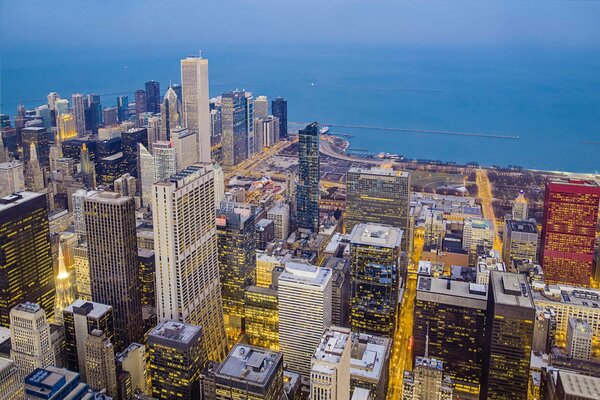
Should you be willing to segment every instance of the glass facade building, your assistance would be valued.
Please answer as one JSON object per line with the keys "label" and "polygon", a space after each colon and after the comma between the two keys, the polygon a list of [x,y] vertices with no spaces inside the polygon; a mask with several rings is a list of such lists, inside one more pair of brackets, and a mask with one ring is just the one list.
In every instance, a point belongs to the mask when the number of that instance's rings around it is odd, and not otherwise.
{"label": "glass facade building", "polygon": [[248,110],[248,98],[245,92],[236,91],[223,94],[221,104],[222,143],[223,155],[223,164],[229,166],[233,166],[238,164],[248,158]]}
{"label": "glass facade building", "polygon": [[278,97],[271,102],[271,110],[274,117],[278,118],[279,122],[279,132],[280,138],[285,138],[288,136],[287,115],[287,101],[282,97]]}
{"label": "glass facade building", "polygon": [[244,292],[245,306],[245,334],[250,344],[268,349],[274,351],[279,351],[279,332],[278,299],[277,290],[271,288],[255,286],[248,286]]}
{"label": "glass facade building", "polygon": [[299,131],[299,170],[297,190],[296,195],[297,217],[297,227],[303,229],[317,233],[319,229],[319,205],[320,193],[319,189],[320,177],[320,158],[319,151],[320,141],[319,124],[315,121]]}

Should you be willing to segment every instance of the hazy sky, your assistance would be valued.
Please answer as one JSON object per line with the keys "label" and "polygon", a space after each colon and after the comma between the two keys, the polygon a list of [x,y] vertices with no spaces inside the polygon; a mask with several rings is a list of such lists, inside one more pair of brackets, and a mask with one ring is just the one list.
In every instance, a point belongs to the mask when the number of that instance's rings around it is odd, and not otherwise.
{"label": "hazy sky", "polygon": [[492,44],[558,45],[592,47],[600,47],[600,1],[590,0],[538,1],[507,0],[503,1],[467,0],[424,1],[380,0],[348,1],[334,0],[76,0],[0,0],[0,40],[3,47],[61,46],[66,47],[97,46],[107,47],[158,44],[185,46],[203,43],[245,43],[252,46],[274,43],[310,44],[317,43],[352,44],[356,43],[433,45]]}

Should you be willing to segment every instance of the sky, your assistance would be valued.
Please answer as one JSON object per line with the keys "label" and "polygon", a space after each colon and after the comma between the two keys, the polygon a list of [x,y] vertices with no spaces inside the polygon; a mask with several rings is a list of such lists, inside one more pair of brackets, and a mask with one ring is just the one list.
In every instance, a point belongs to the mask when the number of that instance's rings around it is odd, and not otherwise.
{"label": "sky", "polygon": [[199,43],[228,43],[252,47],[273,44],[306,45],[322,44],[424,45],[449,46],[457,45],[484,46],[521,44],[535,46],[600,47],[600,0],[533,1],[529,0],[449,0],[441,1],[411,0],[204,0],[0,0],[0,48],[42,48],[58,46],[62,48],[152,46],[156,49],[171,46],[190,46]]}

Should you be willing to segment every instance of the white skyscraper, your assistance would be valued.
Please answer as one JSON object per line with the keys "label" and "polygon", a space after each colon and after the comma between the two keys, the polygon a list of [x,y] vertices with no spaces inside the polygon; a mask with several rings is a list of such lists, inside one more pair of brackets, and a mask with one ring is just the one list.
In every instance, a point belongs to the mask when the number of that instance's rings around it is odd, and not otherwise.
{"label": "white skyscraper", "polygon": [[335,327],[331,327],[325,331],[319,344],[311,360],[311,383],[310,381],[311,400],[350,400],[350,394],[351,339],[351,332],[349,328]]}
{"label": "white skyscraper", "polygon": [[200,57],[189,57],[181,60],[181,75],[183,102],[184,113],[187,127],[190,131],[197,134],[199,162],[209,163],[211,160],[211,154],[210,139],[211,133],[209,103],[208,68],[208,60]]}
{"label": "white skyscraper", "polygon": [[585,360],[590,360],[592,356],[592,345],[594,332],[587,320],[570,316],[568,320],[566,344],[567,356],[574,359]]}
{"label": "white skyscraper", "polygon": [[[9,162],[0,163],[0,196],[3,197],[20,191],[25,190],[24,174],[23,165],[21,162],[13,161]],[[0,151],[4,151],[2,147]]]}
{"label": "white skyscraper", "polygon": [[158,321],[173,320],[202,326],[208,359],[220,360],[225,356],[227,347],[220,286],[214,196],[214,175],[212,165],[197,163],[179,172],[168,180],[156,182],[153,187],[152,201],[155,251],[156,257],[156,289]]}
{"label": "white skyscraper", "polygon": [[44,311],[38,304],[30,303],[24,303],[13,308],[10,313],[11,347],[10,354],[10,358],[15,361],[19,369],[20,376],[24,377],[38,368],[42,368],[55,365],[56,361],[52,346],[50,334],[50,326]]}
{"label": "white skyscraper", "polygon": [[83,209],[83,205],[85,197],[90,197],[96,194],[96,191],[89,191],[85,189],[80,189],[72,194],[72,204],[73,220],[74,228],[75,232],[80,240],[84,240],[85,238],[86,232]]}
{"label": "white skyscraper", "polygon": [[85,98],[81,93],[77,93],[72,95],[72,111],[74,116],[77,133],[80,136],[84,135],[86,127],[85,124]]}
{"label": "white skyscraper", "polygon": [[97,390],[101,390],[105,389],[108,395],[112,397],[117,397],[117,384],[115,358],[114,348],[109,338],[107,338],[103,331],[95,329],[88,336],[86,340],[85,351],[86,356],[85,361],[86,375],[87,383],[93,388]]}
{"label": "white skyscraper", "polygon": [[175,151],[176,161],[176,170],[182,170],[197,162],[198,156],[198,150],[196,144],[196,137],[197,135],[185,128],[180,127],[171,129],[171,138],[170,140]]}
{"label": "white skyscraper", "polygon": [[141,177],[142,199],[143,206],[151,207],[152,186],[155,181],[154,158],[147,148],[140,143],[138,143],[139,149],[139,153],[140,167]]}
{"label": "white skyscraper", "polygon": [[177,170],[176,156],[175,149],[171,142],[163,141],[153,143],[154,170],[154,182],[161,181],[174,174]]}
{"label": "white skyscraper", "polygon": [[246,119],[247,143],[247,156],[248,158],[252,157],[255,153],[255,145],[254,122],[254,99],[251,92],[245,92],[246,100]]}
{"label": "white skyscraper", "polygon": [[222,167],[217,163],[213,164],[215,188],[215,207],[218,208],[221,202],[224,198],[225,189],[224,180],[224,173]]}
{"label": "white skyscraper", "polygon": [[332,273],[331,269],[293,262],[288,262],[278,279],[279,303],[279,336],[280,348],[291,371],[301,374],[305,380],[309,379],[311,371],[311,359],[315,349],[319,345],[324,330],[330,326],[332,309],[331,303],[332,289],[331,279]]}

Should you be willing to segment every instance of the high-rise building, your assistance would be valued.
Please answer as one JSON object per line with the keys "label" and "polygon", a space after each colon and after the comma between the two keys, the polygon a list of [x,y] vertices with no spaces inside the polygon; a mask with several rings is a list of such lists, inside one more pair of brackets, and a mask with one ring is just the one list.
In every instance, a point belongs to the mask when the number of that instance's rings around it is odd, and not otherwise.
{"label": "high-rise building", "polygon": [[41,192],[44,188],[44,178],[42,170],[37,156],[37,152],[36,147],[34,143],[30,143],[29,159],[27,162],[24,175],[25,185],[27,189],[33,192]]}
{"label": "high-rise building", "polygon": [[27,161],[31,159],[30,151],[32,142],[35,145],[39,162],[42,167],[46,167],[49,166],[49,152],[50,146],[46,129],[42,127],[26,127],[21,130],[21,135],[23,154],[23,160]]}
{"label": "high-rise building", "polygon": [[86,355],[85,359],[87,383],[94,389],[99,390],[105,390],[108,395],[112,397],[117,397],[117,383],[114,347],[109,338],[100,330],[96,329],[91,331],[86,340]]}
{"label": "high-rise building", "polygon": [[324,330],[331,325],[331,278],[332,274],[331,269],[293,262],[288,262],[278,280],[279,308],[279,336],[280,350],[284,353],[290,370],[301,375],[306,380],[310,379],[311,360],[314,350],[320,342]]}
{"label": "high-rise building", "polygon": [[216,213],[216,223],[218,239],[219,273],[225,325],[227,331],[228,339],[236,341],[244,330],[244,291],[246,287],[256,283],[256,249],[254,207],[247,204],[227,202],[223,201]]}
{"label": "high-rise building", "polygon": [[255,143],[254,120],[254,99],[251,92],[245,92],[246,102],[246,119],[247,145],[247,158],[252,157],[255,153]]}
{"label": "high-rise building", "polygon": [[[161,106],[161,140],[171,140],[171,132],[175,129],[183,126],[185,122],[183,118],[183,106],[179,97],[178,99],[176,92],[171,88],[169,88],[163,99]],[[195,132],[192,133],[196,139]]]}
{"label": "high-rise building", "polygon": [[223,317],[223,308],[220,288],[217,237],[215,217],[214,188],[212,164],[195,164],[165,180],[155,183],[153,187],[153,220],[156,260],[156,290],[158,321],[173,320],[199,325],[203,327],[205,348],[208,356],[211,360],[221,360],[226,354],[227,341]]}
{"label": "high-rise building", "polygon": [[351,234],[350,248],[352,286],[350,322],[354,332],[366,333],[383,336],[393,337],[395,324],[396,307],[398,299],[399,283],[399,269],[403,231],[395,227],[371,224],[360,224],[355,226]]}
{"label": "high-rise building", "polygon": [[528,204],[526,199],[525,199],[523,191],[520,191],[519,195],[514,201],[512,206],[511,217],[512,220],[521,221],[526,221],[528,218]]}
{"label": "high-rise building", "polygon": [[452,379],[457,392],[474,396],[480,393],[481,375],[484,359],[486,314],[487,306],[487,292],[485,286],[465,282],[453,281],[425,276],[419,276],[417,283],[417,290],[415,299],[413,333],[415,354],[423,354],[428,346],[428,356],[444,363],[445,369]]}
{"label": "high-rise building", "polygon": [[590,286],[592,278],[595,282],[600,281],[600,268],[593,269],[594,250],[596,241],[596,233],[600,201],[600,186],[596,181],[564,178],[553,178],[546,184],[545,193],[543,226],[541,246],[541,261],[546,283],[560,283],[573,284],[581,286]]}
{"label": "high-rise building", "polygon": [[58,368],[54,366],[49,366],[45,368],[37,368],[25,378],[25,391],[27,400],[39,400],[88,399],[93,395],[89,393],[89,386],[80,381],[80,376],[76,373],[63,368]]}
{"label": "high-rise building", "polygon": [[592,345],[594,333],[588,322],[580,318],[573,317],[569,317],[569,321],[567,329],[566,346],[567,356],[574,359],[583,360],[590,360],[592,355]]}
{"label": "high-rise building", "polygon": [[56,120],[57,126],[57,133],[59,138],[61,142],[67,140],[72,139],[77,137],[77,127],[75,119],[73,115],[74,114],[67,113],[57,116]]}
{"label": "high-rise building", "polygon": [[443,375],[443,362],[430,357],[416,357],[414,368],[412,372],[404,371],[403,383],[402,400],[453,400],[453,391],[451,377]]}
{"label": "high-rise building", "polygon": [[63,323],[63,309],[69,305],[74,301],[75,293],[74,279],[67,270],[63,249],[66,245],[59,240],[58,247],[58,273],[55,280],[56,292],[54,319],[55,323],[62,325]]}
{"label": "high-rise building", "polygon": [[88,94],[87,102],[88,107],[87,109],[88,113],[88,117],[86,123],[86,128],[92,131],[93,134],[98,134],[98,128],[103,122],[103,112],[99,94]]}
{"label": "high-rise building", "polygon": [[269,105],[268,101],[267,96],[262,95],[257,97],[254,101],[254,117],[257,118],[266,119],[269,114]]}
{"label": "high-rise building", "polygon": [[134,95],[135,97],[135,105],[136,115],[138,115],[146,112],[147,110],[146,92],[142,89],[138,89],[140,90],[136,90]]}
{"label": "high-rise building", "polygon": [[277,118],[273,116],[268,116],[264,118],[255,118],[255,149],[258,153],[265,147],[271,147],[279,141],[279,122]]}
{"label": "high-rise building", "polygon": [[114,333],[113,308],[108,305],[77,299],[63,310],[63,318],[65,330],[65,339],[66,367],[70,370],[80,373],[84,382],[86,379],[86,345],[88,337],[93,330],[101,330],[109,340],[112,340]]}
{"label": "high-rise building", "polygon": [[60,97],[56,99],[54,103],[57,117],[58,116],[69,112],[69,103],[68,99],[61,99]]}
{"label": "high-rise building", "polygon": [[108,107],[103,109],[103,124],[105,127],[110,126],[116,125],[119,121],[118,116],[118,108],[116,107]]}
{"label": "high-rise building", "polygon": [[154,309],[156,306],[155,283],[155,254],[153,250],[143,249],[139,248],[138,251],[138,256],[140,263],[140,274],[141,296],[141,301],[143,306],[150,307]]}
{"label": "high-rise building", "polygon": [[84,199],[84,214],[88,244],[92,298],[96,302],[113,305],[115,336],[114,344],[117,349],[125,349],[130,343],[141,341],[143,333],[139,276],[139,263],[137,255],[137,246],[135,216],[135,202],[133,198],[121,196],[117,193],[103,192]]}
{"label": "high-rise building", "polygon": [[140,164],[139,155],[139,143],[145,147],[148,147],[147,136],[147,128],[134,128],[122,133],[121,135],[122,141],[122,149],[125,166],[124,165],[125,171],[134,177],[139,179],[140,177],[138,170]]}
{"label": "high-rise building", "polygon": [[486,324],[486,346],[481,390],[479,399],[527,399],[530,363],[535,313],[535,308],[527,279],[524,275],[513,273],[492,271],[490,277]]}
{"label": "high-rise building", "polygon": [[514,261],[525,260],[537,261],[538,234],[536,224],[533,222],[522,220],[507,220],[505,225],[503,243],[503,260],[511,267]]}
{"label": "high-rise building", "polygon": [[299,131],[299,168],[298,181],[296,197],[297,219],[297,224],[298,228],[303,229],[317,233],[319,229],[319,211],[320,189],[320,160],[319,147],[320,139],[319,124],[315,121]]}
{"label": "high-rise building", "polygon": [[167,320],[160,323],[148,334],[149,362],[152,385],[152,396],[161,400],[165,400],[177,398],[193,400],[200,400],[200,375],[204,364],[207,360],[203,348],[203,329],[198,326]]}
{"label": "high-rise building", "polygon": [[281,202],[276,204],[267,211],[267,218],[273,220],[275,227],[275,235],[277,239],[282,240],[287,240],[289,236],[290,232],[290,206],[286,203]]}
{"label": "high-rise building", "polygon": [[161,141],[161,118],[156,116],[150,116],[147,121],[148,139],[148,150],[152,150],[154,142]]}
{"label": "high-rise building", "polygon": [[343,327],[349,327],[350,309],[351,281],[351,260],[333,257],[326,261],[325,266],[331,269],[333,273],[332,280],[332,325]]}
{"label": "high-rise building", "polygon": [[6,400],[22,400],[24,397],[23,384],[19,375],[17,364],[12,359],[0,357],[0,398]]}
{"label": "high-rise building", "polygon": [[78,297],[83,300],[90,301],[92,300],[91,290],[90,273],[88,252],[87,243],[83,242],[74,247],[73,250],[74,267]]}
{"label": "high-rise building", "polygon": [[314,353],[311,360],[310,393],[310,398],[317,400],[350,400],[350,378],[351,356],[351,329],[331,326],[333,327],[326,329],[319,344]]}
{"label": "high-rise building", "polygon": [[248,158],[248,99],[245,92],[241,91],[233,91],[222,95],[221,105],[222,127],[222,136],[221,141],[223,152],[223,164],[229,166],[233,166],[238,164]]}
{"label": "high-rise building", "polygon": [[282,97],[278,97],[271,102],[271,110],[273,115],[278,118],[280,126],[279,125],[280,138],[287,138],[288,134],[287,119],[287,101]]}
{"label": "high-rise building", "polygon": [[161,181],[176,173],[177,169],[177,157],[174,146],[171,142],[166,142],[161,141],[153,143],[153,149],[152,154],[154,161],[154,182]]}
{"label": "high-rise building", "polygon": [[477,260],[478,252],[487,252],[493,248],[495,233],[494,226],[490,220],[477,218],[468,218],[464,220],[463,235],[463,241],[462,248],[469,253],[469,263],[471,266],[475,266]]}
{"label": "high-rise building", "polygon": [[129,116],[128,113],[129,103],[128,96],[118,96],[117,99],[117,117],[119,122],[123,122],[127,120]]}
{"label": "high-rise building", "polygon": [[160,113],[160,83],[156,81],[152,80],[145,83],[146,111],[151,113],[156,114]]}
{"label": "high-rise building", "polygon": [[23,377],[29,374],[37,368],[42,368],[56,364],[56,360],[52,346],[50,334],[50,325],[46,317],[46,313],[38,304],[32,303],[24,303],[18,305],[11,310],[10,315],[10,324],[11,344],[10,357],[17,364],[20,376]]}
{"label": "high-rise building", "polygon": [[283,380],[283,354],[256,347],[246,345],[236,344],[226,358],[214,372],[214,380],[216,400],[230,400],[242,398],[257,400],[278,400],[284,397]]}
{"label": "high-rise building", "polygon": [[187,128],[197,135],[199,161],[207,163],[211,161],[210,133],[209,98],[208,73],[208,60],[200,57],[189,57],[181,60],[181,77],[183,97],[183,106],[186,123]]}
{"label": "high-rise building", "polygon": [[149,392],[147,364],[146,346],[138,343],[133,343],[126,349],[117,355],[116,359],[117,365],[120,369],[129,373],[131,382],[132,391],[140,390],[142,394],[150,394]]}
{"label": "high-rise building", "polygon": [[8,196],[8,195],[19,192],[25,189],[23,165],[22,163],[15,161],[7,162],[0,163],[0,197]]}
{"label": "high-rise building", "polygon": [[272,287],[249,286],[244,291],[245,321],[245,335],[250,344],[275,351],[279,351],[279,325],[278,302],[278,295],[277,290]]}
{"label": "high-rise building", "polygon": [[391,347],[391,339],[372,335],[352,333],[352,340],[351,365],[351,377],[350,382],[352,391],[356,391],[358,387],[369,391],[374,400],[384,400],[387,395],[389,383],[389,374],[390,370],[389,366]]}
{"label": "high-rise building", "polygon": [[[408,232],[408,218],[410,198],[410,173],[391,169],[373,168],[369,169],[361,168],[352,168],[347,172],[346,184],[347,188],[346,203],[346,217],[345,222],[347,231],[351,232],[355,225],[361,223],[370,223],[394,226]],[[405,243],[402,248],[406,250]]]}
{"label": "high-rise building", "polygon": [[75,122],[77,133],[79,137],[85,135],[86,126],[85,125],[85,97],[81,93],[77,93],[72,95],[72,111]]}
{"label": "high-rise building", "polygon": [[198,158],[196,142],[196,134],[195,134],[186,128],[178,127],[170,130],[170,141],[174,149],[176,160],[176,170],[182,170],[196,163]]}
{"label": "high-rise building", "polygon": [[147,147],[143,146],[142,144],[138,144],[139,148],[140,166],[140,177],[142,192],[142,202],[143,206],[147,207],[151,206],[152,186],[155,181],[154,159],[153,155],[149,152]]}
{"label": "high-rise building", "polygon": [[55,295],[53,265],[49,233],[48,212],[46,195],[41,193],[21,192],[0,199],[0,253],[3,259],[0,267],[0,326],[9,327],[11,309],[21,303],[30,302],[39,304],[49,318],[53,318],[54,312]]}

